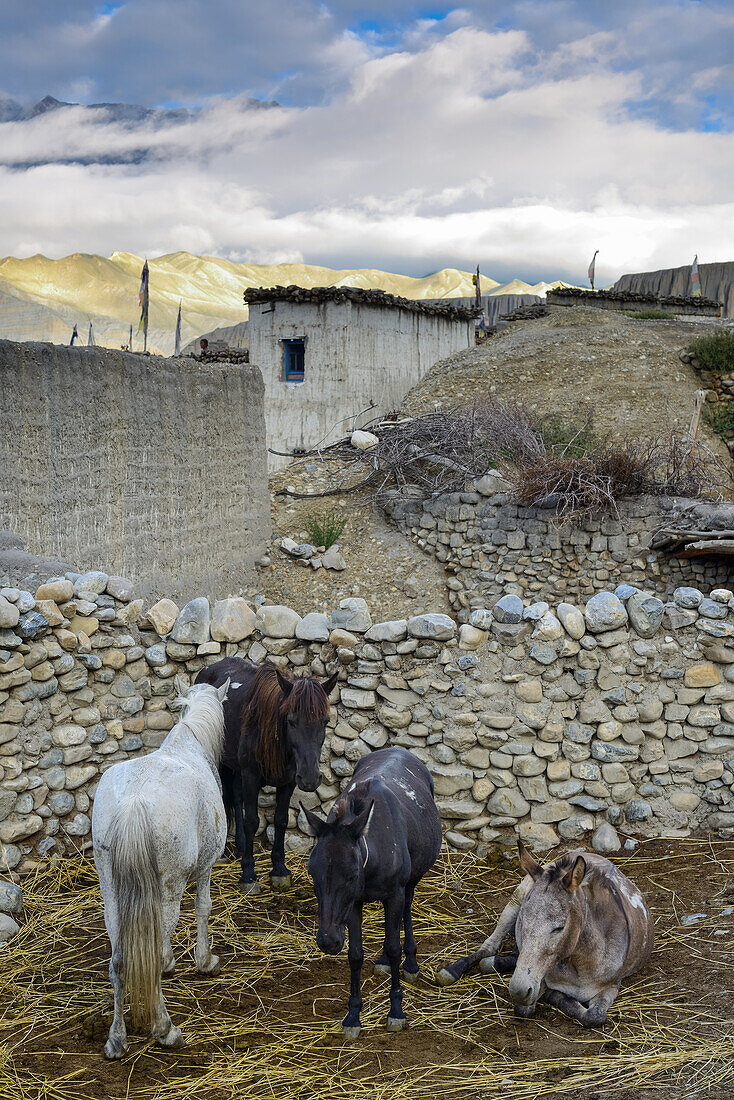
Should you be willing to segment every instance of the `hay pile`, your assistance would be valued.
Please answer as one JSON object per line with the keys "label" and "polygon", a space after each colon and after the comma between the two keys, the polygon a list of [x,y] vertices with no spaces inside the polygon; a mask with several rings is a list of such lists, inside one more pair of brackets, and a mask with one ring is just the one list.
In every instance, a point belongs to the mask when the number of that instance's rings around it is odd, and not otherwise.
{"label": "hay pile", "polygon": [[[213,949],[222,955],[223,971],[214,979],[199,978],[193,964],[195,925],[192,897],[187,895],[175,943],[178,970],[163,986],[169,1011],[188,1042],[183,1051],[165,1052],[132,1035],[130,1054],[119,1064],[107,1064],[100,1054],[111,1014],[107,945],[94,866],[85,860],[67,860],[46,864],[24,885],[27,921],[19,937],[0,954],[0,1097],[58,1100],[132,1096],[154,1100],[273,1097],[306,1100],[362,1100],[499,1097],[526,1100],[540,1096],[587,1096],[631,1088],[639,1098],[664,1085],[666,1097],[729,1096],[734,1092],[734,980],[730,905],[723,891],[734,878],[734,844],[677,841],[674,851],[659,842],[621,865],[645,889],[657,912],[658,943],[651,967],[623,990],[604,1029],[590,1032],[544,1007],[533,1022],[515,1020],[502,978],[479,976],[441,990],[429,980],[436,969],[483,938],[517,879],[511,868],[448,855],[419,888],[415,924],[424,979],[405,993],[409,1030],[389,1036],[383,1026],[388,1004],[386,983],[365,966],[363,1032],[356,1042],[345,1040],[339,1030],[349,989],[346,958],[323,960],[314,943],[315,905],[303,862],[294,861],[294,890],[282,896],[243,897],[236,889],[236,866],[216,867],[213,885]],[[365,947],[368,960],[381,952],[381,910],[366,909]],[[700,922],[683,926],[679,919],[692,908],[685,889],[711,899]]]}

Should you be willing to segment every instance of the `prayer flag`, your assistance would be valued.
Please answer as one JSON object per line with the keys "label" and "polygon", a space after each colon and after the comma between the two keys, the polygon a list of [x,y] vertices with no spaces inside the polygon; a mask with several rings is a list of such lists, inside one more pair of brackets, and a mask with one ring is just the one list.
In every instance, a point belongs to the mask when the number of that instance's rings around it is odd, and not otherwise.
{"label": "prayer flag", "polygon": [[181,303],[180,301],[175,333],[175,342],[174,355],[179,357],[181,349]]}
{"label": "prayer flag", "polygon": [[142,329],[144,334],[144,350],[147,350],[148,315],[149,313],[149,269],[147,260],[146,258],[141,275],[141,281],[139,295],[139,303],[141,311],[138,332]]}
{"label": "prayer flag", "polygon": [[92,322],[90,320],[88,335],[88,346],[96,346],[95,341]]}
{"label": "prayer flag", "polygon": [[75,323],[70,342],[70,346],[74,346],[76,340],[78,340],[78,328]]}
{"label": "prayer flag", "polygon": [[692,297],[701,297],[702,294],[700,278],[697,260],[697,255],[696,255],[691,266],[691,279]]}
{"label": "prayer flag", "polygon": [[598,254],[599,250],[596,250],[593,257],[588,269],[588,276],[590,283],[591,289],[594,290],[595,268],[595,261]]}

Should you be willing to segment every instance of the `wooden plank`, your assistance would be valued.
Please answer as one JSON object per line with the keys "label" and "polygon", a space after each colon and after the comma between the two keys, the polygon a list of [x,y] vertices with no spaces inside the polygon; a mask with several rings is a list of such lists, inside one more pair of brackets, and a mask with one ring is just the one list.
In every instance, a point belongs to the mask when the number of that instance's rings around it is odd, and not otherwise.
{"label": "wooden plank", "polygon": [[703,406],[706,398],[706,390],[696,390],[694,397],[694,405],[692,417],[688,433],[688,439],[689,443],[694,443],[698,433]]}
{"label": "wooden plank", "polygon": [[716,539],[695,542],[689,545],[683,550],[677,551],[677,556],[685,558],[715,554],[726,556],[734,556],[734,539],[720,540]]}

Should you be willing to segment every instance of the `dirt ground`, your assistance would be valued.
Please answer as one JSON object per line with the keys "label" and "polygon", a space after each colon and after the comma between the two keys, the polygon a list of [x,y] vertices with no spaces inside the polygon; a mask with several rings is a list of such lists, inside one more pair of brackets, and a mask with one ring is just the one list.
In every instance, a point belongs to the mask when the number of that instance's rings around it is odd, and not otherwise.
{"label": "dirt ground", "polygon": [[[106,1063],[101,1052],[110,1020],[107,945],[93,864],[67,860],[26,882],[26,925],[0,956],[0,1097],[59,1100],[137,1097],[159,1100],[273,1097],[306,1100],[385,1100],[389,1097],[524,1100],[549,1095],[588,1100],[611,1096],[624,1100],[689,1100],[694,1097],[721,1100],[734,1094],[734,914],[726,889],[734,880],[734,842],[656,841],[617,861],[643,889],[656,915],[657,943],[649,968],[626,984],[603,1029],[587,1030],[545,1006],[530,1022],[514,1018],[502,977],[478,975],[442,990],[432,977],[443,964],[483,939],[517,880],[517,868],[500,855],[492,862],[445,856],[418,889],[415,925],[423,977],[404,994],[409,1028],[398,1035],[386,1033],[387,984],[365,965],[363,1032],[355,1042],[343,1038],[340,1028],[348,994],[347,958],[323,958],[314,944],[315,903],[303,861],[292,858],[293,889],[275,896],[266,885],[258,899],[237,893],[235,865],[215,868],[212,931],[223,969],[217,978],[202,979],[193,967],[193,899],[187,895],[176,941],[177,971],[163,983],[169,1011],[188,1042],[183,1051],[165,1052],[136,1036],[121,1063]],[[380,910],[369,907],[365,938],[368,960],[380,953]]]}
{"label": "dirt ground", "polygon": [[[279,490],[288,487],[296,492],[314,494],[355,480],[355,469],[332,457],[325,461],[310,456],[298,460],[270,479],[273,544],[268,568],[258,570],[259,591],[272,602],[281,602],[303,614],[314,611],[328,612],[337,607],[340,598],[359,596],[366,600],[374,621],[407,617],[431,611],[449,611],[444,569],[436,560],[428,557],[388,523],[366,489],[347,494],[306,500],[280,495]],[[285,535],[303,543],[309,541],[307,526],[309,516],[323,517],[333,511],[345,521],[344,532],[337,542],[347,567],[342,571],[319,569],[303,565],[278,549],[279,540]]]}
{"label": "dirt ground", "polygon": [[[582,401],[591,403],[599,433],[617,438],[648,437],[686,429],[692,417],[695,391],[704,387],[696,370],[680,361],[679,354],[696,336],[712,331],[705,322],[672,320],[637,320],[617,312],[585,307],[556,307],[544,318],[511,324],[507,330],[476,347],[438,363],[404,401],[404,410],[412,414],[496,397],[502,400],[519,400],[544,413],[567,413],[571,404]],[[728,449],[704,422],[699,436],[728,463]]]}

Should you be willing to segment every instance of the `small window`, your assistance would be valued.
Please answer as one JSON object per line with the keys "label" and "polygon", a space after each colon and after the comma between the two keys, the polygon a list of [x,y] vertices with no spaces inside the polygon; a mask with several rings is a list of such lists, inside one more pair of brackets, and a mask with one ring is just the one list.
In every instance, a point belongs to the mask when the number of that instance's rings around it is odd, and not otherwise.
{"label": "small window", "polygon": [[302,338],[298,340],[284,340],[285,354],[285,380],[293,382],[302,382],[304,378],[305,354],[305,342]]}

